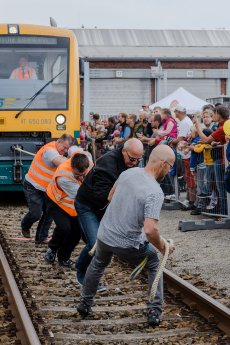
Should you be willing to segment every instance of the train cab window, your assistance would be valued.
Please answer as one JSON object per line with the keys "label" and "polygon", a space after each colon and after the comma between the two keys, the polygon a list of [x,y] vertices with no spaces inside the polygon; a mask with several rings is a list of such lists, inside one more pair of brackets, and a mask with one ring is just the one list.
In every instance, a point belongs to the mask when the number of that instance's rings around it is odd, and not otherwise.
{"label": "train cab window", "polygon": [[53,37],[36,41],[37,36],[31,38],[27,46],[24,39],[23,44],[16,40],[16,42],[6,41],[6,44],[2,44],[2,40],[0,40],[0,110],[20,110],[26,105],[33,95],[43,88],[43,90],[34,100],[30,105],[29,109],[67,109],[68,105],[68,64],[69,40],[64,38],[54,40]]}

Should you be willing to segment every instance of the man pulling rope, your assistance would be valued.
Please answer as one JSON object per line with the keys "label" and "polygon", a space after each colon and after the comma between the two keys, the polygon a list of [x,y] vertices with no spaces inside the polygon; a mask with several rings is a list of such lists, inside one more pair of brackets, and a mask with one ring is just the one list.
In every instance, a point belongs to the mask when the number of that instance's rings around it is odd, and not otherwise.
{"label": "man pulling rope", "polygon": [[[77,309],[80,314],[85,316],[90,313],[97,287],[106,267],[109,265],[113,255],[118,256],[121,260],[129,263],[134,266],[138,265],[144,260],[148,273],[148,293],[149,299],[147,302],[147,320],[150,325],[158,325],[163,307],[163,279],[162,270],[167,256],[174,251],[174,246],[172,242],[168,243],[160,236],[158,228],[158,223],[160,212],[164,197],[163,193],[158,182],[168,173],[175,160],[175,155],[171,148],[165,145],[160,145],[153,150],[150,156],[148,164],[145,168],[133,168],[122,173],[109,194],[110,203],[101,221],[100,226],[98,231],[96,252],[86,272],[79,304],[77,305]],[[156,248],[165,256],[160,266]]]}

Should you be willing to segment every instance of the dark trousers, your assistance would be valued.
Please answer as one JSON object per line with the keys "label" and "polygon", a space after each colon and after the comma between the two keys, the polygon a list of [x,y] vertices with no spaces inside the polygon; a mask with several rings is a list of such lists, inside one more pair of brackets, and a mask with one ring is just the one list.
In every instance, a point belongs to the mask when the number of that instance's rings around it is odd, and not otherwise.
{"label": "dark trousers", "polygon": [[80,225],[78,221],[78,217],[73,217],[71,216],[50,199],[51,198],[46,197],[48,210],[49,213],[52,217],[54,221],[56,226],[53,233],[52,238],[49,242],[48,245],[49,248],[57,252],[57,256],[59,261],[68,260],[70,257],[72,252],[81,239],[81,229]]}
{"label": "dark trousers", "polygon": [[[124,248],[112,247],[99,240],[97,240],[96,252],[88,268],[84,279],[82,292],[81,293],[81,300],[85,302],[86,304],[91,306],[93,303],[94,297],[97,291],[97,287],[104,272],[106,267],[108,266],[111,260],[113,255],[117,256],[123,261],[128,263],[133,266],[139,265],[146,256],[148,260],[146,266],[148,274],[148,295],[149,295],[157,270],[159,262],[156,249],[150,244],[148,250],[144,244],[140,245],[140,249],[132,248]],[[147,302],[147,308],[153,308],[157,310],[161,313],[163,305],[163,274],[159,281],[156,294],[153,302]]]}
{"label": "dark trousers", "polygon": [[21,222],[21,226],[23,230],[29,230],[35,222],[39,221],[35,237],[35,241],[42,241],[48,238],[48,232],[52,222],[52,219],[50,215],[48,215],[47,210],[45,199],[45,193],[35,188],[32,184],[25,180],[24,183],[24,192],[27,202],[29,211],[23,218]]}

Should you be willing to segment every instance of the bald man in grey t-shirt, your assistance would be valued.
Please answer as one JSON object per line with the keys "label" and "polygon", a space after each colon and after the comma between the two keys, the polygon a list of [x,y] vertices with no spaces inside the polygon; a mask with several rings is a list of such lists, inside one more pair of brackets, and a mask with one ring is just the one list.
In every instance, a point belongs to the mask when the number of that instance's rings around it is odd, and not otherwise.
{"label": "bald man in grey t-shirt", "polygon": [[[78,312],[83,315],[88,315],[91,311],[91,307],[96,290],[105,268],[110,262],[115,253],[120,259],[133,265],[139,265],[143,259],[147,256],[148,283],[148,291],[150,292],[156,273],[159,261],[156,249],[158,249],[163,255],[165,250],[165,241],[160,237],[157,224],[159,219],[161,209],[164,197],[163,193],[157,180],[161,180],[169,171],[173,165],[175,160],[175,155],[171,148],[165,145],[162,145],[155,148],[152,152],[147,165],[144,169],[140,168],[135,168],[122,173],[112,189],[108,198],[111,202],[106,211],[99,228],[96,253],[86,273],[83,286],[80,302],[77,307]],[[147,317],[149,325],[158,325],[160,321],[160,316],[162,312],[163,296],[163,278],[161,277],[157,289],[156,295],[153,302],[147,302]],[[174,249],[173,243],[168,250],[172,253]]]}

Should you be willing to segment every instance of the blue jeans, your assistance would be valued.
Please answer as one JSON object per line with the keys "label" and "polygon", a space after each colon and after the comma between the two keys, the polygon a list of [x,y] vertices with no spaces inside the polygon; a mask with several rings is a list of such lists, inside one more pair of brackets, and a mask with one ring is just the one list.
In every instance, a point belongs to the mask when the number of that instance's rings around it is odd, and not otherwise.
{"label": "blue jeans", "polygon": [[78,219],[82,229],[82,231],[85,237],[86,245],[82,250],[76,262],[76,269],[80,271],[84,274],[86,271],[92,259],[93,258],[89,255],[89,251],[91,250],[95,243],[97,239],[97,235],[100,223],[100,219],[99,218],[91,209],[91,208],[83,204],[82,204],[75,200],[75,207],[77,211],[78,215]]}
{"label": "blue jeans", "polygon": [[207,165],[206,168],[206,175],[205,177],[207,182],[206,186],[207,186],[206,194],[211,195],[214,189],[215,191],[216,189],[215,179],[214,172],[214,165]]}
{"label": "blue jeans", "polygon": [[[200,167],[198,164],[197,167],[197,172],[195,176],[196,184],[196,191],[199,196],[202,193],[207,194],[207,190],[206,175],[206,167]],[[207,200],[202,198],[196,197],[196,200],[194,204],[197,208],[203,208],[206,206]]]}
{"label": "blue jeans", "polygon": [[47,210],[45,199],[45,193],[37,189],[30,183],[25,180],[24,183],[24,192],[28,205],[29,211],[23,218],[21,222],[21,228],[24,230],[29,230],[34,223],[39,221],[35,237],[35,241],[42,241],[48,238],[48,232],[52,222],[52,219],[50,215],[48,215]]}
{"label": "blue jeans", "polygon": [[224,178],[225,168],[222,162],[222,159],[218,159],[214,161],[214,170],[216,185],[218,193],[218,205],[219,213],[222,215],[227,215],[227,197],[225,188],[224,183]]}
{"label": "blue jeans", "polygon": [[[83,287],[81,295],[80,300],[85,302],[89,306],[93,305],[93,300],[97,290],[97,287],[103,274],[105,269],[109,264],[111,260],[113,255],[115,255],[123,261],[128,263],[134,267],[140,264],[143,259],[147,256],[147,262],[146,266],[148,274],[148,295],[149,295],[158,267],[159,261],[156,249],[150,244],[148,250],[144,244],[141,244],[139,249],[135,248],[124,248],[112,247],[99,240],[98,239],[97,246],[95,255],[92,260],[92,261],[87,270],[83,284]],[[163,302],[163,276],[161,276],[158,285],[156,294],[153,302],[147,302],[147,308],[154,308],[160,313],[162,312]]]}

